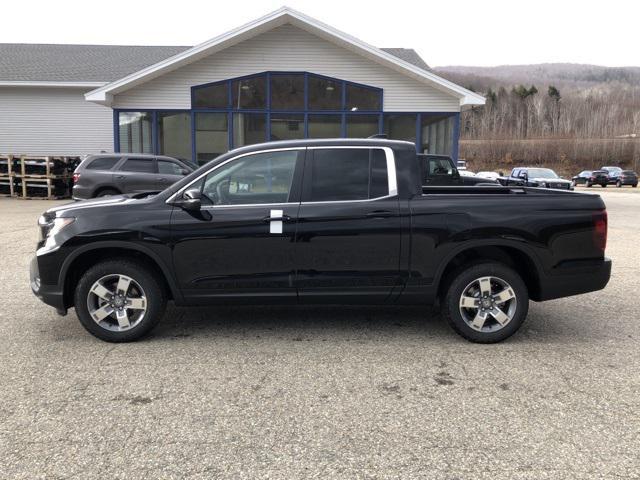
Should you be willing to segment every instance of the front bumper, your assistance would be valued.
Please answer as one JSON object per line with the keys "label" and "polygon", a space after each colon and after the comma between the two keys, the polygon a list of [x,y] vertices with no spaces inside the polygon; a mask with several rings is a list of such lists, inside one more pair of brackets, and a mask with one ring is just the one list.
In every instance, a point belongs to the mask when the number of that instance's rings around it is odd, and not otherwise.
{"label": "front bumper", "polygon": [[612,262],[608,257],[601,260],[596,260],[569,262],[565,265],[559,266],[554,269],[553,273],[546,275],[540,279],[540,295],[535,300],[541,301],[559,298],[596,291],[605,288],[610,278]]}
{"label": "front bumper", "polygon": [[62,290],[59,286],[42,284],[41,282],[38,265],[38,257],[33,257],[30,264],[30,285],[33,292],[38,298],[46,304],[56,308],[59,312],[66,311],[66,308],[64,304],[64,294]]}

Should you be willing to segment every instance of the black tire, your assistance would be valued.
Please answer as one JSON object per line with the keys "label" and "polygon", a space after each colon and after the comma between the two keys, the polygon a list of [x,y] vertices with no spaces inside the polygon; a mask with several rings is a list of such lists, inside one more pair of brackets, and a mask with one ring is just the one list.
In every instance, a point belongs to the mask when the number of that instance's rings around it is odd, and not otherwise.
{"label": "black tire", "polygon": [[632,185],[633,188],[637,188],[638,184],[636,183]]}
{"label": "black tire", "polygon": [[622,187],[622,183],[618,181],[616,184],[617,189],[618,188],[621,188]]}
{"label": "black tire", "polygon": [[[132,260],[123,259],[105,261],[97,264],[87,270],[81,277],[75,290],[74,301],[76,313],[83,327],[90,333],[100,339],[109,342],[128,342],[138,340],[150,332],[158,323],[164,314],[166,303],[166,294],[162,284],[157,279],[157,274],[143,264]],[[138,324],[125,331],[115,331],[104,328],[93,319],[89,311],[88,296],[91,288],[99,279],[110,275],[126,275],[139,284],[145,293],[146,299],[146,310],[143,314]]]}
{"label": "black tire", "polygon": [[107,188],[102,190],[98,191],[94,198],[110,196],[120,195],[120,192],[114,189]]}
{"label": "black tire", "polygon": [[606,188],[607,186],[606,182],[605,184],[602,184],[601,186],[602,188]]}
{"label": "black tire", "polygon": [[587,181],[585,184],[585,185],[587,188],[591,188],[592,184],[591,183]]}
{"label": "black tire", "polygon": [[[442,312],[444,317],[454,331],[469,341],[477,343],[494,343],[502,341],[515,333],[523,323],[528,313],[529,296],[527,287],[517,272],[502,263],[489,261],[478,263],[458,271],[452,278],[444,298]],[[467,287],[475,280],[486,276],[495,277],[506,282],[511,288],[515,294],[515,311],[511,320],[501,328],[495,331],[478,331],[471,327],[463,317],[460,306],[461,297]]]}

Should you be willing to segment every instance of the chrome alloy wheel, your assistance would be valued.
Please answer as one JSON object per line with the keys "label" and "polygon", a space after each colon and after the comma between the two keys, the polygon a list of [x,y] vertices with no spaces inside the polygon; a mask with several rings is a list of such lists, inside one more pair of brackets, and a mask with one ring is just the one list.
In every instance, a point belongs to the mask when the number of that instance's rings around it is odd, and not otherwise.
{"label": "chrome alloy wheel", "polygon": [[459,301],[459,308],[463,319],[472,329],[482,332],[494,332],[503,328],[513,319],[516,312],[517,302],[514,290],[506,281],[496,277],[487,276],[475,279],[464,288]]}
{"label": "chrome alloy wheel", "polygon": [[111,274],[98,279],[92,286],[87,297],[87,305],[89,313],[95,322],[104,329],[112,331],[124,331],[132,329],[140,323],[147,310],[147,302],[145,293],[140,284],[128,276],[116,274]]}

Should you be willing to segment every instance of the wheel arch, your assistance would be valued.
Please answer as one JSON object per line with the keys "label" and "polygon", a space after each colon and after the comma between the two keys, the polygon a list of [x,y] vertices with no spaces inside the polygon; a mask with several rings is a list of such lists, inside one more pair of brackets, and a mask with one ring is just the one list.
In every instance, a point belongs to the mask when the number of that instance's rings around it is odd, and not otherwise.
{"label": "wheel arch", "polygon": [[62,287],[64,304],[67,308],[73,305],[73,292],[83,272],[91,266],[103,260],[119,258],[128,258],[143,263],[156,272],[162,280],[166,291],[169,298],[178,301],[182,301],[182,296],[169,269],[154,252],[142,246],[116,241],[106,241],[80,247],[66,259],[62,266],[59,276],[59,283]]}
{"label": "wheel arch", "polygon": [[93,192],[92,193],[92,198],[93,198],[97,197],[100,193],[106,190],[112,190],[114,191],[118,193],[116,194],[122,194],[123,192],[118,188],[114,186],[106,185],[102,185],[96,188],[95,188]]}
{"label": "wheel arch", "polygon": [[534,253],[523,247],[504,242],[484,242],[470,245],[464,245],[449,254],[442,263],[436,275],[436,280],[438,287],[437,297],[441,298],[446,292],[456,272],[472,264],[488,260],[500,262],[514,269],[520,276],[527,287],[531,300],[540,299],[542,271]]}

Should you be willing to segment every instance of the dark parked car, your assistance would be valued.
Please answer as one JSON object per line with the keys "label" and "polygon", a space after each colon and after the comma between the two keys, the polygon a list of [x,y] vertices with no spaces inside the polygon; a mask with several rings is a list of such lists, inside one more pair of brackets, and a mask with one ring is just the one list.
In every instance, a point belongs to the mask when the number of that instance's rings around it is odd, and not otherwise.
{"label": "dark parked car", "polygon": [[460,173],[466,171],[466,168],[460,171],[451,157],[443,155],[427,154],[418,154],[423,164],[423,185],[428,186],[462,186],[485,185],[498,185],[497,181],[489,178],[477,177],[472,174],[464,175]]}
{"label": "dark parked car", "polygon": [[621,187],[624,185],[630,185],[635,188],[638,184],[638,177],[637,173],[631,170],[623,170],[618,177],[616,183],[616,187]]}
{"label": "dark parked car", "polygon": [[520,186],[570,190],[573,189],[572,182],[561,178],[552,169],[533,167],[519,167],[513,169],[509,177],[499,179],[500,183],[506,186]]}
{"label": "dark parked car", "polygon": [[593,171],[584,171],[573,177],[572,180],[574,186],[577,185],[583,184],[587,187],[590,187],[594,185],[599,185],[602,187],[606,187],[609,181],[608,173],[603,170],[597,170]]}
{"label": "dark parked car", "polygon": [[48,209],[39,220],[41,237],[31,267],[31,288],[37,296],[63,314],[73,305],[83,326],[96,337],[115,342],[135,340],[148,332],[161,320],[168,299],[179,305],[270,303],[393,304],[441,304],[445,318],[456,331],[471,341],[490,343],[503,340],[518,330],[527,315],[529,300],[541,301],[603,289],[609,280],[611,263],[605,256],[607,214],[601,197],[555,190],[494,186],[423,186],[422,166],[413,143],[378,139],[325,139],[274,142],[249,146],[225,153],[159,194],[115,197],[73,203]]}
{"label": "dark parked car", "polygon": [[616,184],[619,176],[622,172],[622,168],[621,167],[613,166],[604,166],[600,169],[608,173],[609,178],[609,184]]}
{"label": "dark parked car", "polygon": [[145,154],[101,154],[88,156],[74,171],[72,197],[77,200],[131,193],[140,193],[148,191],[161,191],[192,172],[194,168],[186,162],[170,157]]}

